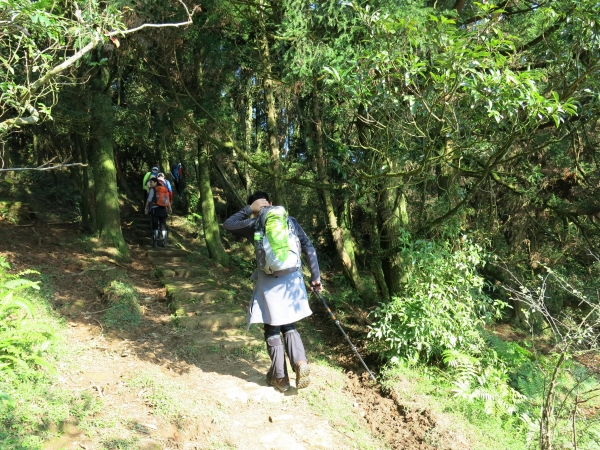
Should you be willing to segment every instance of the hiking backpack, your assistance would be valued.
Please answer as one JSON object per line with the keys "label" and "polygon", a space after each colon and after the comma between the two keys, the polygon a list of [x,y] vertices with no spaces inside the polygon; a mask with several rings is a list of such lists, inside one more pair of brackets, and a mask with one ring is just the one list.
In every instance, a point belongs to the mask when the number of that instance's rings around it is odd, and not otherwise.
{"label": "hiking backpack", "polygon": [[295,228],[284,207],[280,206],[270,206],[261,208],[256,221],[254,238],[257,267],[261,270],[268,274],[278,271],[296,268],[300,268],[301,264],[301,245],[295,231]]}
{"label": "hiking backpack", "polygon": [[147,191],[148,191],[148,188],[147,183],[150,177],[152,177],[152,176],[156,178],[158,174],[158,172],[153,172],[151,171],[146,173],[143,179],[143,189]]}
{"label": "hiking backpack", "polygon": [[167,188],[164,184],[158,183],[154,188],[154,201],[153,203],[159,206],[166,207],[170,206],[170,201],[169,192]]}

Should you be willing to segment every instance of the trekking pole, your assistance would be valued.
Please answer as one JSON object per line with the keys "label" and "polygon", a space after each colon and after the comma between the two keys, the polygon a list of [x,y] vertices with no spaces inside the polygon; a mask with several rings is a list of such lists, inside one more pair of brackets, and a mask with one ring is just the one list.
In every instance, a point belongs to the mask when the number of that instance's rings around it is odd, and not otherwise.
{"label": "trekking pole", "polygon": [[377,383],[377,381],[374,375],[368,367],[359,353],[356,347],[354,346],[349,337],[345,332],[342,327],[339,320],[331,310],[325,300],[317,290],[313,289],[312,290],[322,302],[326,310],[334,321],[338,328],[341,332],[360,361],[362,365],[367,371],[369,374],[371,379]]}

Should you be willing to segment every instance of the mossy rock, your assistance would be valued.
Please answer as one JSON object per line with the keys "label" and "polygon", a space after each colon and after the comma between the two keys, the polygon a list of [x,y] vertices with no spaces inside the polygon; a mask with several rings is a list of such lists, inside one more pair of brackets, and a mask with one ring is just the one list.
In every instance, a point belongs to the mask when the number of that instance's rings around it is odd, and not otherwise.
{"label": "mossy rock", "polygon": [[190,329],[201,329],[215,331],[231,328],[235,328],[245,324],[246,322],[246,316],[239,313],[226,313],[224,314],[208,314],[184,316],[177,316],[176,319],[179,326]]}
{"label": "mossy rock", "polygon": [[111,305],[103,316],[104,324],[109,328],[124,330],[137,327],[141,322],[142,316],[142,312],[139,304],[138,293],[133,287],[127,283],[115,280],[110,283],[104,290],[104,299]]}
{"label": "mossy rock", "polygon": [[157,266],[156,271],[159,277],[166,278],[182,278],[184,279],[209,276],[211,271],[202,267],[178,267],[174,266],[168,267],[163,267]]}

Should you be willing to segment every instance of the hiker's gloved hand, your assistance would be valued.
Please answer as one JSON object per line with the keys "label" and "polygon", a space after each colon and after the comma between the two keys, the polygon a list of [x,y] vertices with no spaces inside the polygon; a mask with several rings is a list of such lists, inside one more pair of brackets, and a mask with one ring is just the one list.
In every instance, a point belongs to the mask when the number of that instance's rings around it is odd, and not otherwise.
{"label": "hiker's gloved hand", "polygon": [[323,287],[319,279],[316,281],[312,281],[311,284],[312,289],[316,292],[321,292]]}
{"label": "hiker's gloved hand", "polygon": [[265,199],[256,199],[250,206],[251,210],[254,215],[257,215],[259,212],[263,207],[270,206],[270,202],[269,202]]}
{"label": "hiker's gloved hand", "polygon": [[149,214],[149,209],[147,206],[144,211],[144,214],[147,215]]}

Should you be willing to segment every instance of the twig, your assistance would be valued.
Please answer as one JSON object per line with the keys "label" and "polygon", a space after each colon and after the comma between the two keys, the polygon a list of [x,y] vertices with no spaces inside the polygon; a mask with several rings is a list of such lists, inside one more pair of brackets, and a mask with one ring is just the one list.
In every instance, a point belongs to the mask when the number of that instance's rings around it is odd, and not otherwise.
{"label": "twig", "polygon": [[126,269],[128,267],[125,267],[125,266],[114,261],[113,260],[107,259],[106,261],[109,263],[113,264],[119,267]]}
{"label": "twig", "polygon": [[97,319],[94,318],[93,320],[95,320],[100,326],[101,330],[101,334],[103,334],[103,332],[104,332],[102,323]]}
{"label": "twig", "polygon": [[103,397],[103,395],[101,387],[95,384],[93,384],[92,387],[96,388],[97,391],[100,397]]}

